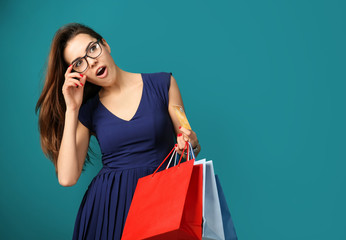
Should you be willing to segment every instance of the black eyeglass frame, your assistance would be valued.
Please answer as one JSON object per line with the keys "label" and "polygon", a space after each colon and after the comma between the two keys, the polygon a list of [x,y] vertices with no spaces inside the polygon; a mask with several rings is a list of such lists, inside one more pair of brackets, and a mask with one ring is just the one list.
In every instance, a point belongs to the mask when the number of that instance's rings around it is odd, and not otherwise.
{"label": "black eyeglass frame", "polygon": [[[85,56],[75,59],[71,64],[74,65],[74,63],[84,58],[87,64],[87,65],[86,69],[80,72],[75,70],[73,65],[73,68],[72,68],[74,72],[81,73],[85,72],[89,67],[89,65],[88,61],[86,57],[93,58],[91,59],[96,59],[98,57],[102,54],[102,48],[100,43],[101,39],[99,39],[95,42],[91,42],[91,43],[87,49],[86,52]],[[101,51],[100,52],[96,57],[92,57],[88,55],[88,50],[89,52],[90,46],[91,46],[96,43],[98,45],[99,45]]]}

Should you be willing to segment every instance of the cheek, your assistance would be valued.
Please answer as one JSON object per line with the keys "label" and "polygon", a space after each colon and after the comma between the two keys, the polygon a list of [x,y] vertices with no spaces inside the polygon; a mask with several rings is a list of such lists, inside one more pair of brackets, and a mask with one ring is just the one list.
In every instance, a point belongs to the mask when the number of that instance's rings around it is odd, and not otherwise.
{"label": "cheek", "polygon": [[92,70],[91,72],[89,68],[86,72],[85,71],[83,75],[86,75],[86,80],[89,81],[87,80],[92,79]]}
{"label": "cheek", "polygon": [[105,62],[106,63],[114,62],[113,61],[113,59],[111,55],[107,52],[104,52],[106,53],[102,56],[101,61]]}
{"label": "cheek", "polygon": [[88,70],[88,72],[86,72],[82,75],[86,75],[86,81],[90,82],[91,83],[95,83],[95,75],[94,77],[92,72]]}
{"label": "cheek", "polygon": [[89,76],[87,75],[86,81],[88,81],[92,83],[95,83],[95,77],[91,76]]}

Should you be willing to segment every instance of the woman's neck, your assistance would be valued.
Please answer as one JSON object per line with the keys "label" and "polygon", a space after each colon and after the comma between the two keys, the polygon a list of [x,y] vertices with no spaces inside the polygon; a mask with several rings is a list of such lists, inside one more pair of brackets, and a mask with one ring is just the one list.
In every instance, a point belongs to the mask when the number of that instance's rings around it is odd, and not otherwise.
{"label": "woman's neck", "polygon": [[114,80],[112,85],[104,87],[102,87],[99,93],[99,96],[106,96],[113,95],[113,94],[117,95],[121,93],[134,86],[138,81],[138,74],[124,71],[117,67],[116,68],[116,72],[113,74],[116,75],[112,78],[116,80]]}

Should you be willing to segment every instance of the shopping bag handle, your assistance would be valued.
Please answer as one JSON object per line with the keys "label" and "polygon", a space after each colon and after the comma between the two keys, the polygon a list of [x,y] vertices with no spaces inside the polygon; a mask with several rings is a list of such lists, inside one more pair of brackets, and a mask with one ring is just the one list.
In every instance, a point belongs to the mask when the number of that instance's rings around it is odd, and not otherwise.
{"label": "shopping bag handle", "polygon": [[[196,159],[193,149],[192,145],[189,141],[185,141],[188,142],[189,146],[189,148],[187,148],[187,161],[191,160],[192,159]],[[175,158],[175,164],[173,165],[176,165],[176,160]],[[192,158],[190,160],[190,154]],[[177,152],[176,156],[176,158],[178,154],[179,155]]]}
{"label": "shopping bag handle", "polygon": [[[151,177],[155,177],[154,176],[158,170],[162,165],[168,158],[173,151],[174,151],[175,147],[175,145],[170,152],[162,162],[159,166],[154,172]],[[185,145],[183,151],[178,164],[178,168],[180,165],[180,164],[183,154],[184,156],[184,154],[186,148],[188,152],[189,151],[188,148],[188,143],[186,140]]]}
{"label": "shopping bag handle", "polygon": [[[191,154],[188,153],[187,156],[188,154],[187,158],[187,161],[191,160],[192,159],[196,159],[193,149],[193,148],[190,142],[188,142],[189,146],[189,148],[187,148],[187,151],[191,153]],[[175,160],[173,166],[176,166],[177,165],[176,161],[178,153],[177,152],[175,148],[170,159],[167,165],[166,169],[168,169],[171,164],[172,161],[174,156],[175,156]],[[190,155],[193,157],[190,160]]]}
{"label": "shopping bag handle", "polygon": [[191,159],[196,159],[193,149],[192,144],[189,142],[188,141],[189,147],[187,153],[187,161],[191,160],[188,158],[190,157],[189,152],[190,151],[193,158]]}
{"label": "shopping bag handle", "polygon": [[[173,159],[173,157],[177,155],[177,152],[175,148],[170,159],[167,165],[166,169],[168,169]],[[174,165],[175,167],[176,163],[176,161]]]}

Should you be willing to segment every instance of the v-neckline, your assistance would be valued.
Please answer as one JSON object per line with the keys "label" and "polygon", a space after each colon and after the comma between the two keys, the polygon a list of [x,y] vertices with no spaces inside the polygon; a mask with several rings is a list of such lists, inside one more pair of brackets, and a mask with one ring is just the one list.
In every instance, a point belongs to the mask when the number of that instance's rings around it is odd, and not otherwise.
{"label": "v-neckline", "polygon": [[96,94],[97,96],[98,101],[103,108],[114,117],[122,121],[127,122],[131,122],[136,116],[139,111],[140,107],[142,104],[144,92],[145,92],[144,89],[145,86],[143,73],[140,73],[142,81],[142,93],[139,104],[138,105],[137,109],[135,113],[130,120],[126,120],[122,118],[119,117],[109,110],[101,101],[99,97],[99,92]]}

